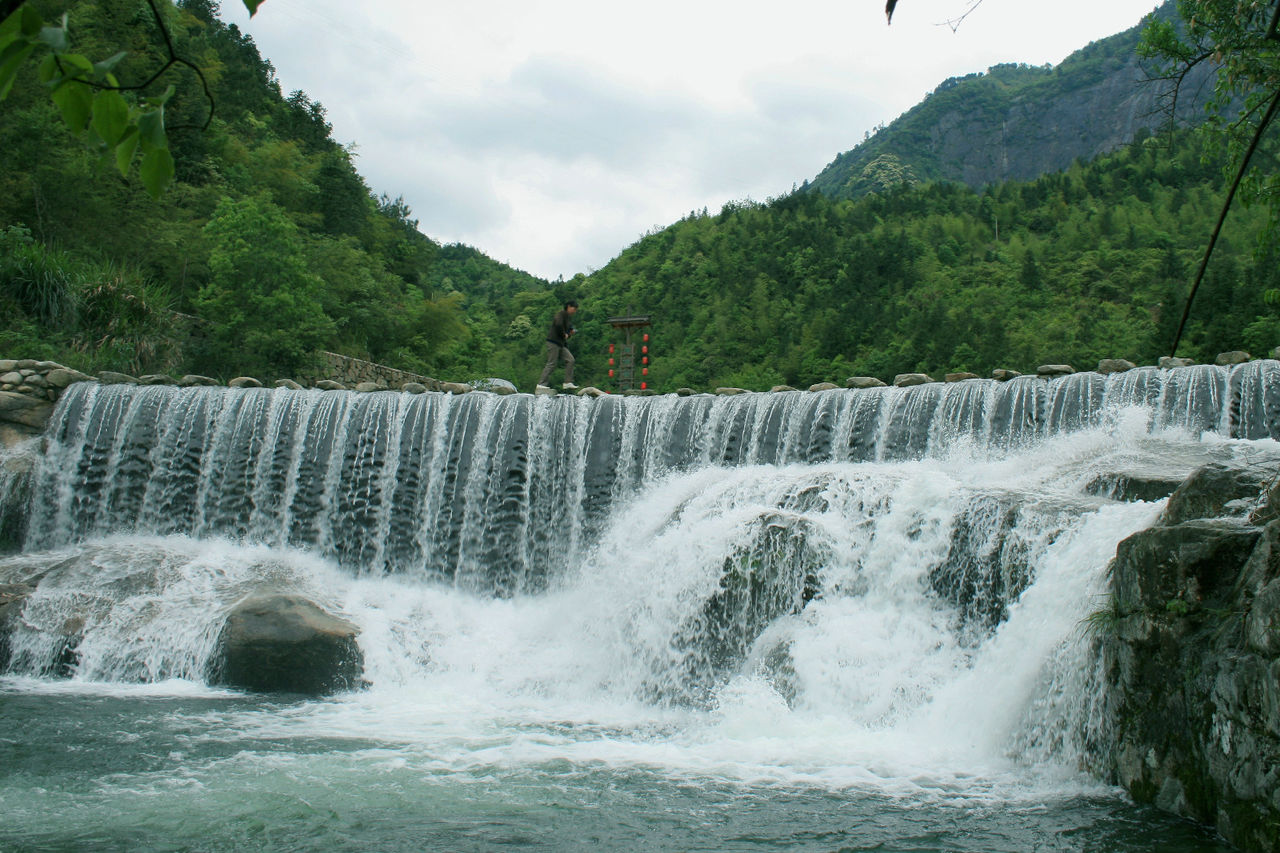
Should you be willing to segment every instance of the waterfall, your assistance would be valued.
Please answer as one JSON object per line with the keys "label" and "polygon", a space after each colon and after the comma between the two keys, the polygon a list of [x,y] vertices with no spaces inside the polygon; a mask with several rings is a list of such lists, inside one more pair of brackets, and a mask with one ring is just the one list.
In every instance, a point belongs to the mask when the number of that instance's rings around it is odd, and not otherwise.
{"label": "waterfall", "polygon": [[1280,435],[1280,362],[1262,360],[1233,368],[1203,366],[1165,370],[1142,368],[1106,377],[1086,372],[1047,381],[1036,377],[900,388],[730,396],[599,398],[326,392],[286,390],[75,385],[64,396],[49,428],[47,455],[38,475],[27,545],[37,550],[117,533],[178,534],[309,549],[364,575],[403,574],[503,595],[540,590],[580,559],[599,537],[611,510],[665,475],[709,467],[899,461],[935,457],[966,441],[995,453],[1098,424],[1132,406],[1150,411],[1150,430],[1174,428],[1251,439]]}
{"label": "waterfall", "polygon": [[[1203,367],[819,393],[580,398],[75,385],[58,404],[32,481],[25,554],[0,561],[0,582],[34,585],[10,638],[9,672],[105,684],[205,679],[219,627],[236,602],[260,590],[297,592],[358,624],[371,700],[406,694],[429,707],[539,722],[625,720],[624,730],[681,732],[680,762],[770,761],[768,730],[787,740],[796,773],[837,774],[859,767],[1003,761],[1016,754],[1074,767],[1106,738],[1095,647],[1081,624],[1105,594],[1106,567],[1121,539],[1153,523],[1174,485],[1205,461],[1276,457],[1280,363],[1266,360],[1234,368]],[[676,761],[645,733],[628,748]]]}

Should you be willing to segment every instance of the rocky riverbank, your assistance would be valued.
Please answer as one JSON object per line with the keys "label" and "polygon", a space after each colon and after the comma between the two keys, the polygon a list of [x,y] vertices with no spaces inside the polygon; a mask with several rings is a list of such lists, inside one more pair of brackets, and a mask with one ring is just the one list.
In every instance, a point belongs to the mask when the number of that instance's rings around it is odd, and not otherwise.
{"label": "rocky riverbank", "polygon": [[1110,766],[1115,778],[1137,800],[1215,826],[1230,842],[1247,851],[1280,851],[1280,490],[1273,471],[1211,467],[1196,472],[1174,492],[1158,524],[1121,542],[1113,565],[1111,606],[1093,618],[1101,624],[1115,724],[1114,752]]}

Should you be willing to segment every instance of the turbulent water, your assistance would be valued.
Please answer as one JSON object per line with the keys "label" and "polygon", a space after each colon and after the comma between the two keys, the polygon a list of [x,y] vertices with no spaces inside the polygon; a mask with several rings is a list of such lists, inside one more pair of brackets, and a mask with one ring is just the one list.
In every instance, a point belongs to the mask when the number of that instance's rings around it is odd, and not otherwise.
{"label": "turbulent water", "polygon": [[[0,561],[0,583],[41,578],[12,636],[10,673],[0,684],[0,849],[313,850],[1219,850],[1200,830],[1133,806],[1089,772],[1105,757],[1109,720],[1086,616],[1103,605],[1107,563],[1120,539],[1155,522],[1172,485],[1206,461],[1278,462],[1280,363],[1258,362],[1231,370],[1213,367],[816,394],[591,399],[75,386],[58,405],[31,488],[24,554]],[[321,700],[253,697],[206,687],[207,664],[225,613],[246,594],[267,589],[299,592],[359,625],[368,689]]]}

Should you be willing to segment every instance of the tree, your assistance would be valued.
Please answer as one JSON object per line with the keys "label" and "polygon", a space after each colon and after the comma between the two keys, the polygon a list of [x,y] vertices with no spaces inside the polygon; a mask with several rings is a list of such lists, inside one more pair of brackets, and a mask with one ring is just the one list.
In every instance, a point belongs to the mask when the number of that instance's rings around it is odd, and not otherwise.
{"label": "tree", "polygon": [[296,227],[281,208],[261,197],[239,200],[223,199],[203,231],[211,246],[209,262],[211,278],[193,302],[200,318],[206,322],[205,357],[213,369],[226,373],[290,374],[306,368],[335,328],[321,308],[322,281],[307,269],[301,240]]}
{"label": "tree", "polygon": [[165,128],[165,105],[175,92],[172,85],[157,93],[156,88],[175,65],[192,69],[203,84],[212,116],[212,99],[200,68],[177,54],[163,14],[172,12],[172,3],[164,2],[164,11],[152,0],[146,0],[167,51],[167,60],[143,81],[122,85],[114,71],[129,53],[123,50],[96,63],[74,49],[67,13],[55,22],[47,22],[31,3],[8,2],[3,5],[4,16],[0,23],[0,101],[4,101],[29,59],[40,57],[39,74],[68,127],[76,134],[87,136],[91,145],[100,146],[110,152],[121,175],[127,176],[140,153],[139,177],[152,197],[159,197],[172,180],[175,169]]}
{"label": "tree", "polygon": [[[165,106],[174,93],[172,84],[158,93],[154,90],[174,67],[187,67],[197,76],[208,101],[208,113],[200,129],[205,130],[213,116],[214,102],[201,68],[177,52],[165,17],[175,11],[169,0],[146,0],[168,57],[142,81],[122,85],[113,71],[129,53],[122,50],[96,63],[74,49],[66,12],[58,21],[49,22],[26,0],[0,0],[0,102],[4,101],[23,67],[34,57],[41,57],[39,75],[72,132],[88,136],[90,144],[109,150],[121,175],[127,176],[140,153],[139,175],[147,192],[157,199],[172,182],[175,169],[165,125]],[[307,103],[312,119],[323,123],[323,112],[314,112],[320,105]],[[252,16],[264,0],[242,0]]]}
{"label": "tree", "polygon": [[1255,156],[1261,149],[1274,156],[1274,137],[1267,137],[1280,106],[1280,0],[1178,0],[1177,7],[1185,26],[1180,28],[1172,21],[1151,16],[1141,49],[1142,53],[1163,63],[1162,75],[1180,85],[1192,69],[1208,61],[1218,66],[1214,95],[1210,105],[1217,115],[1207,127],[1225,146],[1225,169],[1232,178],[1217,222],[1211,234],[1187,300],[1170,352],[1176,351],[1194,299],[1238,190],[1244,189],[1244,201],[1262,201],[1270,210],[1267,225],[1262,233],[1260,247],[1273,245],[1280,220],[1280,170],[1249,170]]}

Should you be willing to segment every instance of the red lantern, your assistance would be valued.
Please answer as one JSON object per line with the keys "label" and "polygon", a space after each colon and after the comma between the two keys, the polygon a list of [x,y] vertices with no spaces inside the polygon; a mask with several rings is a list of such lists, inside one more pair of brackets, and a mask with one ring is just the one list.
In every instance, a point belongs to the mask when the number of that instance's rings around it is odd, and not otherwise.
{"label": "red lantern", "polygon": [[641,390],[645,390],[647,387],[647,383],[642,381],[640,385]]}
{"label": "red lantern", "polygon": [[647,343],[649,340],[649,334],[644,332],[643,337],[643,341]]}
{"label": "red lantern", "polygon": [[642,367],[642,375],[647,375],[648,371],[648,367],[644,367],[643,369]]}
{"label": "red lantern", "polygon": [[614,360],[611,356],[608,360],[608,364],[611,366],[615,365],[614,364]]}
{"label": "red lantern", "polygon": [[611,379],[614,375],[614,371],[612,368],[608,370],[608,374]]}
{"label": "red lantern", "polygon": [[647,344],[646,346],[642,346],[642,353],[646,353],[647,355],[648,349]]}
{"label": "red lantern", "polygon": [[646,356],[642,357],[642,361],[643,365],[648,363],[648,358],[649,357]]}
{"label": "red lantern", "polygon": [[612,343],[610,343],[608,349],[609,354],[613,354],[615,350],[615,345]]}

